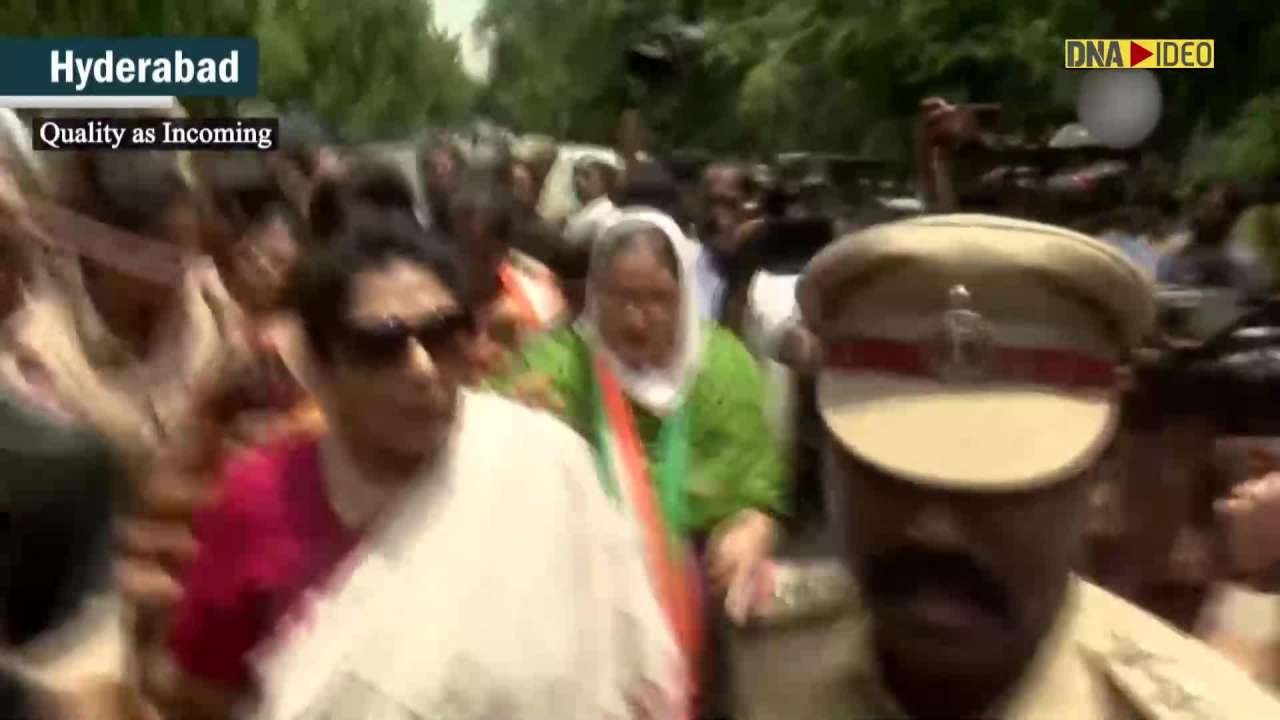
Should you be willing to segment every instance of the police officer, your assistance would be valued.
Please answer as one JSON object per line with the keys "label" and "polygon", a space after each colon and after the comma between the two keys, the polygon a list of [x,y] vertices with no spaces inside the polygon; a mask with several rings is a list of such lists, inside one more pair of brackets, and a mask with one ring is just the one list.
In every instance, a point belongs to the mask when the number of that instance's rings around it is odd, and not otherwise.
{"label": "police officer", "polygon": [[[851,657],[842,677],[843,705],[828,717],[982,718],[986,720],[1069,718],[1224,720],[1280,716],[1280,705],[1223,657],[1072,572],[1081,552],[1093,466],[1112,438],[1118,417],[1116,367],[1148,328],[1153,312],[1151,283],[1127,258],[1098,241],[1060,228],[992,216],[941,215],[877,226],[827,247],[808,267],[797,290],[805,320],[822,340],[824,360],[817,386],[818,404],[829,434],[825,471],[842,550],[857,580],[861,620],[844,627],[841,641]],[[787,717],[785,708],[760,706],[750,718]]]}

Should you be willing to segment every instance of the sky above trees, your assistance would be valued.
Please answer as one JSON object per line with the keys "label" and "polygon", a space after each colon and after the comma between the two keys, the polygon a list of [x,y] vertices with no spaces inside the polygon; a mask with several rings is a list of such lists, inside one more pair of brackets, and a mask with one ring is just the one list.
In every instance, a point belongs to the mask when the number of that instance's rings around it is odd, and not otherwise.
{"label": "sky above trees", "polygon": [[485,0],[438,0],[435,7],[435,21],[443,31],[459,39],[464,69],[474,78],[481,80],[487,78],[490,66],[489,57],[489,45],[473,31],[475,22],[484,8]]}

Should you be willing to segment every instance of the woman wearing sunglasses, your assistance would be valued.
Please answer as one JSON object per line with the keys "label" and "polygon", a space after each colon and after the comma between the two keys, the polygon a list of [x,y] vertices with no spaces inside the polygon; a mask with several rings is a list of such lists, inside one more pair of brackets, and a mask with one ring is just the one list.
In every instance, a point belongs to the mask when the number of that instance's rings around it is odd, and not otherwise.
{"label": "woman wearing sunglasses", "polygon": [[679,656],[651,596],[645,598],[643,558],[600,488],[586,443],[554,420],[498,398],[461,389],[470,361],[472,303],[462,274],[447,246],[395,213],[357,213],[333,242],[301,260],[292,293],[314,360],[314,380],[330,433],[319,440],[290,440],[233,462],[223,476],[219,501],[195,524],[199,553],[186,574],[184,594],[174,616],[170,644],[179,672],[167,699],[181,717],[223,718],[235,705],[251,705],[259,717],[283,720],[395,720],[412,717],[566,719],[669,717],[681,674]]}

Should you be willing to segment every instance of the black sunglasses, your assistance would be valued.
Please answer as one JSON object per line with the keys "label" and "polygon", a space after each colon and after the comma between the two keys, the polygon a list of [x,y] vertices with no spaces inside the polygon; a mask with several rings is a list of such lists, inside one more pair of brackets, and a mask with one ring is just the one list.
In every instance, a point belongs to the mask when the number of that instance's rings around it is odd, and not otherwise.
{"label": "black sunglasses", "polygon": [[414,325],[410,325],[399,319],[389,319],[374,326],[366,326],[350,324],[343,330],[341,344],[346,355],[359,362],[375,365],[391,364],[402,358],[410,344],[409,340],[415,340],[432,356],[454,354],[460,350],[460,340],[474,330],[474,322],[470,314],[459,312],[432,316]]}

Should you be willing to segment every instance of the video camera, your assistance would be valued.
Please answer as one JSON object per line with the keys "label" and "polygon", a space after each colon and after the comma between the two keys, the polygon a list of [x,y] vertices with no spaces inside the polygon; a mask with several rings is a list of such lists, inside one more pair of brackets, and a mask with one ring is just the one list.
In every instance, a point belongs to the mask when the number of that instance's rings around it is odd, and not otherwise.
{"label": "video camera", "polygon": [[786,153],[777,156],[771,165],[760,167],[756,174],[758,213],[767,224],[764,236],[755,249],[757,266],[772,272],[796,273],[818,252],[842,233],[872,224],[891,221],[915,214],[917,210],[906,196],[910,194],[905,172],[893,163],[877,159],[826,153]]}
{"label": "video camera", "polygon": [[[1157,292],[1158,324],[1154,337],[1134,355],[1132,400],[1155,417],[1170,414],[1189,414],[1210,419],[1224,435],[1280,435],[1280,405],[1271,401],[1280,391],[1280,299],[1254,301],[1238,288],[1164,286]],[[1056,142],[1071,133],[1060,131],[1054,141],[1036,144],[1013,135],[982,132],[949,149],[949,166],[918,168],[920,173],[935,173],[952,188],[957,210],[1010,215],[1075,228],[1093,235],[1132,223],[1125,219],[1144,218],[1147,230],[1177,211],[1167,177],[1144,177],[1141,151],[1108,149],[1090,141]],[[1263,188],[1249,195],[1247,205],[1276,201],[1280,193]],[[1142,234],[1136,226],[1127,231]]]}
{"label": "video camera", "polygon": [[1249,311],[1200,344],[1176,343],[1140,352],[1133,367],[1136,391],[1150,408],[1161,414],[1194,415],[1210,419],[1221,434],[1236,436],[1261,436],[1280,435],[1280,405],[1273,400],[1280,391],[1280,299],[1271,299]]}
{"label": "video camera", "polygon": [[637,42],[631,45],[626,51],[626,66],[629,74],[647,84],[656,85],[673,80],[688,71],[700,59],[706,43],[706,31],[704,25],[684,22],[670,17],[653,23]]}
{"label": "video camera", "polygon": [[914,194],[905,168],[886,160],[848,155],[825,153],[783,153],[776,158],[774,175],[777,179],[777,192],[789,202],[799,202],[812,208],[826,201],[824,211],[833,215],[848,210]]}

